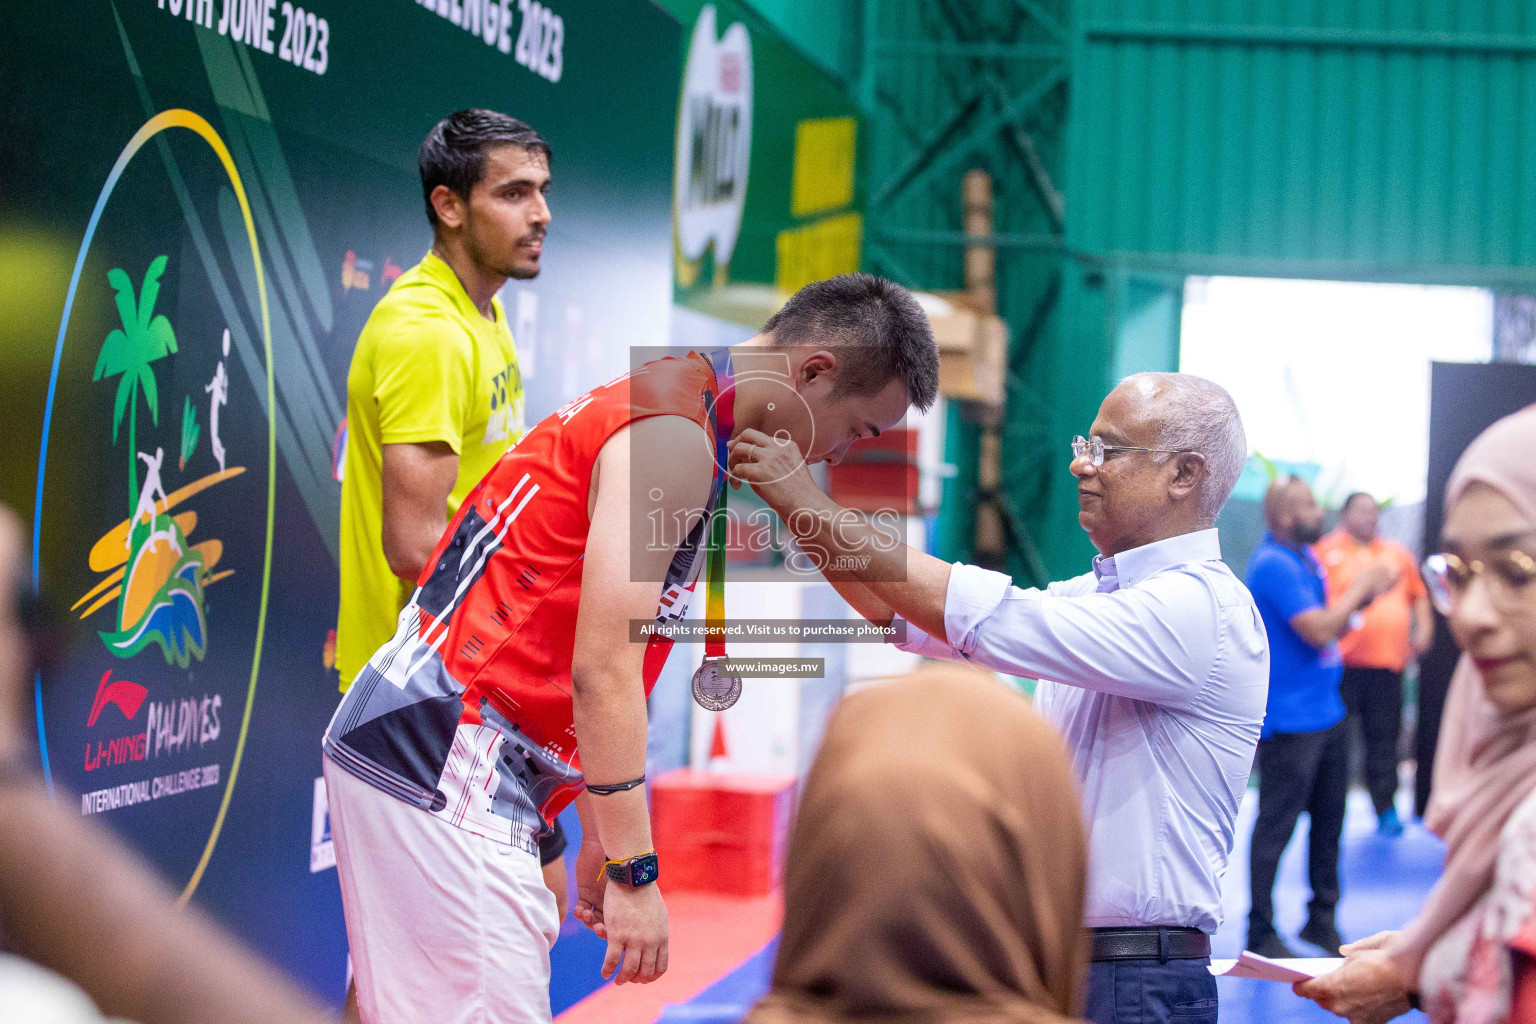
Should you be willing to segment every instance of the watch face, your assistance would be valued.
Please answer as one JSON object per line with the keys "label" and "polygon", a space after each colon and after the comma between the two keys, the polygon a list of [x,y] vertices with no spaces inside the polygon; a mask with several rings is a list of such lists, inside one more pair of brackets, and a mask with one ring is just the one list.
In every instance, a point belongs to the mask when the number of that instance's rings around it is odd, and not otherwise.
{"label": "watch face", "polygon": [[638,886],[653,883],[659,878],[659,862],[656,855],[652,854],[638,858],[632,862],[631,884]]}
{"label": "watch face", "polygon": [[604,871],[609,879],[622,884],[638,887],[655,882],[659,877],[659,861],[656,854],[650,853],[619,863],[609,863]]}

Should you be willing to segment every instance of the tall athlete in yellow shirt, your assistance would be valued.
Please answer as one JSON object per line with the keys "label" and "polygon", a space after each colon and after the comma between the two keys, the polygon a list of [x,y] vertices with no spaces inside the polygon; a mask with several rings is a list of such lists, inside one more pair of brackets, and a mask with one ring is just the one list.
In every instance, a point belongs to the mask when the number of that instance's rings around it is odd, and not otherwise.
{"label": "tall athlete in yellow shirt", "polygon": [[449,116],[432,129],[420,149],[419,163],[428,216],[434,231],[433,247],[420,263],[402,275],[374,309],[359,338],[348,375],[348,425],[341,511],[341,595],[337,634],[337,662],[344,691],[373,653],[395,633],[397,616],[462,498],[523,432],[522,383],[505,311],[496,294],[509,278],[530,279],[538,275],[544,236],[551,217],[547,202],[550,147],[531,127],[504,114],[468,109]]}
{"label": "tall athlete in yellow shirt", "polygon": [[[467,493],[523,434],[523,389],[513,339],[498,293],[507,280],[537,277],[545,233],[552,218],[547,202],[551,147],[532,127],[505,114],[472,108],[452,114],[433,127],[419,150],[419,168],[434,245],[421,262],[402,274],[376,306],[359,337],[348,374],[347,431],[341,505],[339,607],[336,658],[343,692],[377,649],[389,640],[430,554]],[[544,874],[563,921],[567,904],[563,834],[540,843]]]}

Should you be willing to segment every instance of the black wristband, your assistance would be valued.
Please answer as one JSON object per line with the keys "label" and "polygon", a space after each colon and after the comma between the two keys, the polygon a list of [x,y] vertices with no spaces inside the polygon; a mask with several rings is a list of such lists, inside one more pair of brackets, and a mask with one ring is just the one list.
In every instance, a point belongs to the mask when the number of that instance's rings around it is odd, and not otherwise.
{"label": "black wristband", "polygon": [[586,790],[593,795],[609,795],[630,790],[644,784],[646,776],[642,775],[638,778],[617,784],[603,785],[587,783]]}
{"label": "black wristband", "polygon": [[567,839],[559,821],[553,823],[551,830],[538,840],[538,848],[541,866],[546,866],[562,856],[567,847]]}

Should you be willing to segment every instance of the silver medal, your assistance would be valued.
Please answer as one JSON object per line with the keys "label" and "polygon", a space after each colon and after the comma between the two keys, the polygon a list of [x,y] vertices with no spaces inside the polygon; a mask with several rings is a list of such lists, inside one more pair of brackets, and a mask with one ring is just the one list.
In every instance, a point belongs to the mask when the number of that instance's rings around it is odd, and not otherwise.
{"label": "silver medal", "polygon": [[720,660],[706,658],[694,674],[692,680],[692,691],[695,701],[703,708],[713,711],[725,711],[736,704],[742,692],[742,679],[738,676],[721,674]]}

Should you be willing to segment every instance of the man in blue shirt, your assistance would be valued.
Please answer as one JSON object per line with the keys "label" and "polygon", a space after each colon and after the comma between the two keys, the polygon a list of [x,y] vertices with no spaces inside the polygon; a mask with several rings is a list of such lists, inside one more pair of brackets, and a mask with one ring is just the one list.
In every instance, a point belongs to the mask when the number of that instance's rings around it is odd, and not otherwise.
{"label": "man in blue shirt", "polygon": [[1274,928],[1272,894],[1279,861],[1303,810],[1310,816],[1309,882],[1313,890],[1308,919],[1298,936],[1337,957],[1342,942],[1333,916],[1339,897],[1338,860],[1348,783],[1348,748],[1340,686],[1343,671],[1336,640],[1348,630],[1351,617],[1394,583],[1391,568],[1375,564],[1362,571],[1334,605],[1327,605],[1323,570],[1309,547],[1321,537],[1324,514],[1305,481],[1288,476],[1273,482],[1265,496],[1264,511],[1269,532],[1249,561],[1245,580],[1264,622],[1270,646],[1270,677],[1266,713],[1255,762],[1259,775],[1259,809],[1252,836],[1250,863],[1251,904],[1247,949],[1267,957],[1294,957]]}

